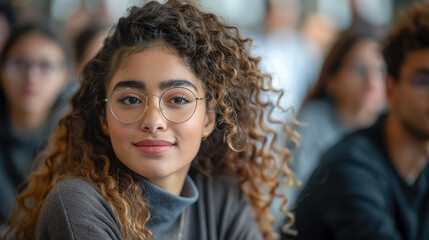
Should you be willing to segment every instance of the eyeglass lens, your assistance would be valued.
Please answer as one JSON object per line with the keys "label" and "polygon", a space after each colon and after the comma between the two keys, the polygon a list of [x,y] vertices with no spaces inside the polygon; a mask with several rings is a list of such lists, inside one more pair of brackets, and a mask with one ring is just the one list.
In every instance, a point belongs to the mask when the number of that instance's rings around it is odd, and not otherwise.
{"label": "eyeglass lens", "polygon": [[[113,115],[117,120],[123,123],[133,123],[139,120],[147,110],[148,104],[148,96],[145,96],[140,90],[134,89],[127,88],[123,89],[120,89],[113,92],[110,98],[110,108]],[[196,109],[197,103],[197,99],[194,93],[190,90],[186,88],[182,88],[172,88],[165,91],[161,96],[159,102],[159,107],[162,114],[169,121],[176,123],[180,123],[186,121],[192,117]]]}

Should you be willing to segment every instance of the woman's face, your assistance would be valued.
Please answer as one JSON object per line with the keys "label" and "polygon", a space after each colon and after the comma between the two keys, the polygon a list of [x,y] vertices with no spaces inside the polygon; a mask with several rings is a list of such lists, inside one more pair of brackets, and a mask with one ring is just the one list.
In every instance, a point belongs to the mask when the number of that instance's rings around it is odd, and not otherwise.
{"label": "woman's face", "polygon": [[379,50],[379,45],[374,40],[361,40],[356,44],[346,56],[339,71],[333,76],[328,87],[331,94],[333,94],[337,105],[341,105],[343,108],[347,108],[349,112],[361,112],[371,114],[377,113],[385,106],[385,90],[384,86],[385,69],[385,65]]}
{"label": "woman's face", "polygon": [[[106,106],[106,117],[107,129],[115,153],[121,162],[133,171],[155,183],[169,179],[173,180],[184,179],[188,171],[191,162],[195,157],[199,149],[203,134],[211,132],[214,126],[214,113],[206,109],[205,100],[195,100],[190,104],[193,94],[198,98],[204,98],[205,92],[201,82],[172,50],[166,48],[154,47],[124,58],[118,70],[113,76],[108,85],[106,94],[110,99]],[[174,123],[167,120],[163,115],[167,116],[172,120],[184,120],[183,116],[193,112],[186,110],[179,115],[174,111],[189,107],[196,112],[188,120],[181,123]],[[133,115],[136,111],[144,113],[139,120],[138,115]],[[144,112],[144,96],[146,96],[147,108]],[[163,106],[160,110],[160,96],[163,96]],[[180,86],[179,92],[170,90]]]}
{"label": "woman's face", "polygon": [[47,114],[58,97],[66,82],[67,73],[64,54],[60,47],[53,41],[39,33],[29,33],[20,37],[9,51],[6,62],[3,66],[1,73],[1,83],[3,88],[11,111],[18,113],[24,116],[30,114]]}

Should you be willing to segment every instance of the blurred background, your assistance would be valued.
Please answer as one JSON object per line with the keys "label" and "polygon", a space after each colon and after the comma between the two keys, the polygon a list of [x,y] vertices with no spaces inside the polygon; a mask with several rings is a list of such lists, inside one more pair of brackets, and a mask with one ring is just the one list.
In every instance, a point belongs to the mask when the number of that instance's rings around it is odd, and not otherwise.
{"label": "blurred background", "polygon": [[[194,0],[208,9],[223,17],[229,23],[237,26],[247,32],[258,31],[264,23],[268,2],[273,2],[277,6],[284,5],[275,10],[284,13],[277,15],[279,21],[283,21],[283,26],[296,27],[304,23],[316,14],[319,14],[336,27],[340,29],[345,29],[361,21],[371,25],[382,26],[389,23],[395,11],[403,5],[411,2],[414,0],[215,0]],[[114,22],[117,18],[124,14],[127,8],[132,5],[141,5],[149,1],[145,0],[1,0],[0,4],[11,6],[17,17],[17,22],[24,22],[42,18],[52,19],[60,22],[71,21],[69,31],[73,30],[73,27],[78,28],[81,23],[90,20],[95,21]]]}
{"label": "blurred background", "polygon": [[[310,124],[304,129],[297,128],[301,136],[301,149],[307,155],[301,155],[299,151],[292,155],[291,167],[303,184],[313,170],[320,154],[346,133],[354,129],[370,125],[378,114],[384,110],[384,82],[385,70],[379,47],[385,33],[393,22],[396,14],[407,5],[416,2],[429,2],[428,0],[193,0],[205,10],[215,13],[227,23],[238,28],[243,37],[251,37],[253,41],[252,54],[261,57],[260,67],[263,72],[271,75],[273,87],[285,91],[279,103],[282,108],[291,110],[274,112],[274,117],[282,121],[291,121],[290,113],[296,112],[299,120]],[[11,172],[17,172],[16,182],[10,184],[8,205],[0,200],[0,232],[3,217],[7,216],[13,205],[15,188],[24,177],[41,143],[46,141],[50,129],[55,123],[57,115],[47,116],[56,98],[65,92],[68,97],[77,87],[79,77],[83,67],[99,50],[108,31],[130,6],[146,4],[147,0],[0,0],[0,53],[4,53],[4,60],[1,64],[0,93],[0,156],[4,152],[12,156],[5,161],[8,170],[0,173],[0,177],[9,176]],[[19,94],[23,91],[15,87],[20,80],[24,89],[31,82],[35,85],[47,85],[47,76],[58,78],[54,73],[67,69],[69,81],[61,85],[39,112],[33,109],[27,109],[29,104],[21,104],[25,109],[17,111],[26,113],[15,118],[8,115],[14,112],[6,109],[6,105],[14,106],[13,101],[23,102]],[[12,31],[23,24],[46,22],[57,26],[58,34],[67,40],[71,49],[63,49],[64,56],[57,59],[49,59],[52,55],[50,51],[59,47],[54,38],[46,35],[43,39],[25,36],[15,40],[3,49],[5,43]],[[40,119],[48,123],[48,131],[40,124],[22,134],[13,119]],[[21,154],[24,150],[28,152],[26,166],[8,166],[23,159]],[[290,192],[287,197],[292,205],[297,192]],[[348,35],[344,32],[365,32],[364,36]],[[41,129],[47,133],[42,139],[37,132]],[[69,65],[67,55],[68,50],[73,53]],[[7,143],[17,143],[14,151]],[[34,142],[29,149],[28,139]],[[1,96],[3,91],[11,99]],[[41,79],[28,81],[35,76]],[[274,100],[278,96],[267,95]],[[37,67],[39,71],[32,71]]]}
{"label": "blurred background", "polygon": [[[316,80],[323,59],[339,32],[353,28],[379,32],[381,34],[389,25],[398,9],[416,0],[215,0],[194,0],[205,9],[215,13],[224,19],[227,23],[238,27],[244,37],[252,37],[254,41],[254,47],[255,55],[261,56],[263,60],[261,66],[264,71],[272,75],[274,86],[281,88],[286,92],[283,105],[293,107],[297,112],[305,96]],[[122,15],[126,13],[127,8],[133,5],[143,5],[148,0],[1,0],[0,29],[0,50],[10,30],[14,26],[33,21],[48,21],[58,23],[65,36],[76,45],[76,39],[89,25],[110,26]]]}

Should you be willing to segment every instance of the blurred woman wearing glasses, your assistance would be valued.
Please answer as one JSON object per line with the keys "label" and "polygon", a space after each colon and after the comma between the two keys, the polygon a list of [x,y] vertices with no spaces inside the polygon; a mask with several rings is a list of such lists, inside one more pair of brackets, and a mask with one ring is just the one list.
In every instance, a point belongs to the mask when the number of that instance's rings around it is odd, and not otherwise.
{"label": "blurred woman wearing glasses", "polygon": [[39,24],[32,24],[17,28],[10,36],[0,57],[0,190],[1,194],[0,201],[0,221],[3,226],[15,203],[16,189],[30,171],[31,166],[35,157],[44,147],[53,127],[66,110],[64,102],[68,94],[64,88],[68,84],[67,75],[69,57],[66,45],[55,31],[50,27]]}
{"label": "blurred woman wearing glasses", "polygon": [[355,30],[349,30],[341,34],[329,52],[323,64],[319,78],[314,88],[308,94],[296,119],[306,125],[297,127],[297,131],[301,134],[300,145],[293,154],[293,161],[291,165],[297,177],[303,183],[301,187],[289,190],[290,201],[288,206],[293,207],[293,202],[318,163],[320,157],[323,152],[334,144],[347,133],[355,129],[371,125],[385,107],[385,90],[384,86],[385,64],[381,55],[379,43],[374,33]]}
{"label": "blurred woman wearing glasses", "polygon": [[20,239],[253,239],[270,239],[273,233],[270,206],[275,197],[285,197],[277,194],[280,169],[286,169],[287,149],[278,147],[276,132],[264,124],[275,105],[261,97],[265,91],[272,91],[269,77],[261,73],[258,66],[260,60],[250,55],[251,40],[241,38],[236,28],[225,25],[213,14],[204,13],[191,4],[171,0],[163,4],[153,1],[140,8],[130,8],[128,16],[121,18],[105,41],[101,50],[84,68],[80,88],[72,99],[72,111],[62,119],[39,169],[30,178],[27,187],[18,197],[18,205],[11,218],[11,231]]}

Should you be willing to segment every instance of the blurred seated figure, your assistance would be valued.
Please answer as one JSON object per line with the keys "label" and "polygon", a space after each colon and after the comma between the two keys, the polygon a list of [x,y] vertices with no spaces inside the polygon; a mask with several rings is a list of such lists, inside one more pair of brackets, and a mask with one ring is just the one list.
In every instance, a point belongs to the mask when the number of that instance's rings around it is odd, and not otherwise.
{"label": "blurred seated figure", "polygon": [[[389,34],[382,51],[387,65],[387,74],[385,82],[388,104],[387,114],[383,114],[371,127],[359,130],[346,136],[322,156],[320,163],[311,176],[306,186],[298,198],[295,217],[299,240],[340,240],[344,239],[351,240],[422,240],[429,239],[429,63],[429,7],[416,4],[406,11]],[[321,122],[315,126],[321,130],[326,128],[321,119],[315,117],[314,122]],[[343,88],[345,94],[354,94]],[[373,100],[369,104],[376,105],[377,101]],[[357,122],[360,118],[356,116],[353,120]]]}
{"label": "blurred seated figure", "polygon": [[304,124],[296,129],[301,136],[300,143],[293,155],[291,166],[298,180],[302,182],[301,187],[289,190],[289,201],[288,208],[292,208],[296,197],[302,189],[311,173],[317,165],[321,154],[335,143],[345,134],[355,129],[371,125],[385,106],[385,93],[384,86],[385,64],[380,53],[379,44],[373,35],[365,32],[349,30],[340,35],[325,59],[319,78],[314,88],[309,93],[296,119]]}
{"label": "blurred seated figure", "polygon": [[100,23],[101,24],[91,24],[84,29],[76,38],[74,42],[75,62],[75,71],[77,75],[80,75],[83,69],[87,62],[93,58],[101,48],[103,46],[103,42],[107,35],[109,30],[108,26]]}
{"label": "blurred seated figure", "polygon": [[[255,40],[255,47],[254,52],[262,57],[261,64],[261,68],[272,76],[272,83],[275,88],[283,89],[284,93],[279,104],[284,108],[291,107],[297,112],[308,91],[314,84],[315,80],[318,75],[323,55],[323,51],[315,40],[315,36],[310,36],[303,32],[300,23],[302,3],[297,0],[267,0],[263,30]],[[319,21],[318,28],[323,28],[328,35],[334,35],[335,31],[329,24]],[[274,112],[274,118],[285,120],[289,115],[280,112]],[[279,97],[276,94],[268,96],[272,99]],[[304,27],[308,22],[306,21]]]}
{"label": "blurred seated figure", "polygon": [[18,186],[25,178],[29,172],[34,159],[45,144],[56,121],[67,111],[65,101],[71,93],[73,83],[68,81],[69,53],[66,45],[56,30],[46,25],[36,23],[19,27],[11,34],[0,57],[0,172],[0,225],[6,224],[6,219],[14,206],[16,193]]}

